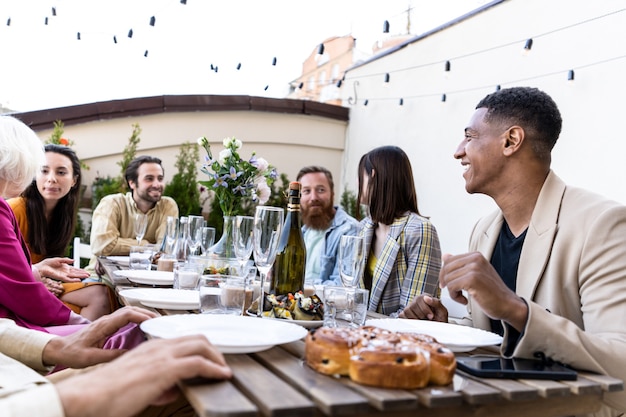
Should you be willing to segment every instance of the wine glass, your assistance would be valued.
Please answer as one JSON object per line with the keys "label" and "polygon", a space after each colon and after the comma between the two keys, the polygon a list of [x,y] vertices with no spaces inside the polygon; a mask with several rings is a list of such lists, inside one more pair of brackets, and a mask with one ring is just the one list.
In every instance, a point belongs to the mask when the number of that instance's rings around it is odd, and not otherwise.
{"label": "wine glass", "polygon": [[206,255],[209,249],[214,243],[216,231],[215,228],[211,227],[203,226],[200,231],[201,236],[200,240],[200,244],[202,255]]}
{"label": "wine glass", "polygon": [[365,260],[365,242],[363,237],[357,236],[347,236],[345,235],[340,237],[339,254],[339,274],[343,287],[356,288],[359,284],[364,270]]}
{"label": "wine glass", "polygon": [[241,266],[241,276],[246,276],[244,269],[252,253],[253,243],[252,235],[253,233],[254,217],[248,216],[236,216],[235,220],[233,233],[234,247],[235,254]]}
{"label": "wine glass", "polygon": [[255,263],[260,275],[261,280],[260,285],[260,296],[258,300],[257,316],[262,317],[264,298],[264,286],[268,273],[274,262],[282,228],[284,219],[284,211],[281,207],[261,206],[257,206],[254,219],[253,238],[253,251]]}
{"label": "wine glass", "polygon": [[192,215],[188,215],[189,230],[188,239],[189,255],[195,255],[201,244],[201,230],[204,225],[204,219],[202,216]]}
{"label": "wine glass", "polygon": [[148,221],[147,215],[143,213],[135,213],[134,218],[134,231],[137,241],[137,245],[141,245],[141,241],[145,235]]}
{"label": "wine glass", "polygon": [[164,252],[169,255],[174,255],[174,249],[177,237],[178,237],[178,218],[173,216],[167,216],[166,221],[166,226],[164,240],[165,238],[165,243]]}

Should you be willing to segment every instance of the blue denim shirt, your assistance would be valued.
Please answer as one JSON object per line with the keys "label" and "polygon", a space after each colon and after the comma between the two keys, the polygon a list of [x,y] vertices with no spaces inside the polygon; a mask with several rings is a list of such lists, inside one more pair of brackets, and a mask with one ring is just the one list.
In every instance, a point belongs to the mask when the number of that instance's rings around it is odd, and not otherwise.
{"label": "blue denim shirt", "polygon": [[[358,221],[349,215],[341,207],[335,206],[336,212],[330,226],[325,233],[322,252],[320,258],[320,277],[313,282],[316,285],[340,285],[337,259],[340,237],[344,235],[356,235],[358,230]],[[306,235],[308,228],[306,225],[302,227],[303,234]]]}

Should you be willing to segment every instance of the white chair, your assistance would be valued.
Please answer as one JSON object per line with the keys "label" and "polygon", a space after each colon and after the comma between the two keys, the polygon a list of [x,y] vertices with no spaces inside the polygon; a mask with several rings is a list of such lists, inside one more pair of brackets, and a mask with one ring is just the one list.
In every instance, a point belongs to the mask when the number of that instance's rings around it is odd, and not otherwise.
{"label": "white chair", "polygon": [[74,266],[78,268],[80,265],[80,259],[82,258],[91,259],[92,255],[91,249],[89,244],[81,243],[80,237],[75,237],[73,243],[73,252]]}

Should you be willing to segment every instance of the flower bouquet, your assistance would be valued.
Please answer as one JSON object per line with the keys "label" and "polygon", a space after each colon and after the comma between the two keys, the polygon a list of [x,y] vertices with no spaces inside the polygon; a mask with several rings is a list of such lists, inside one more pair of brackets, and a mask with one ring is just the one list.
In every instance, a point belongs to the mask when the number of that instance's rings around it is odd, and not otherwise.
{"label": "flower bouquet", "polygon": [[271,185],[277,177],[276,170],[264,158],[258,157],[254,151],[248,160],[242,159],[239,152],[242,147],[242,141],[233,137],[223,139],[224,148],[214,159],[207,137],[200,137],[197,143],[206,150],[205,161],[200,170],[208,176],[208,180],[198,182],[214,192],[224,216],[224,230],[222,238],[208,251],[218,257],[235,258],[232,240],[232,233],[233,217],[238,214],[243,202],[247,200],[263,204],[269,199],[271,192]]}

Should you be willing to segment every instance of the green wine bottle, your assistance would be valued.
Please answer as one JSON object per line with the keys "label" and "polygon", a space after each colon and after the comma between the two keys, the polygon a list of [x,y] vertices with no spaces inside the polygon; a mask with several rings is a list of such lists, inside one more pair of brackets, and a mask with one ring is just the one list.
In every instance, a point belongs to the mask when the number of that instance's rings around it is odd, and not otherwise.
{"label": "green wine bottle", "polygon": [[306,250],[301,228],[300,200],[301,192],[301,183],[294,181],[289,184],[288,207],[286,217],[280,239],[274,264],[272,270],[272,283],[270,291],[277,295],[285,295],[289,293],[293,294],[304,289]]}

